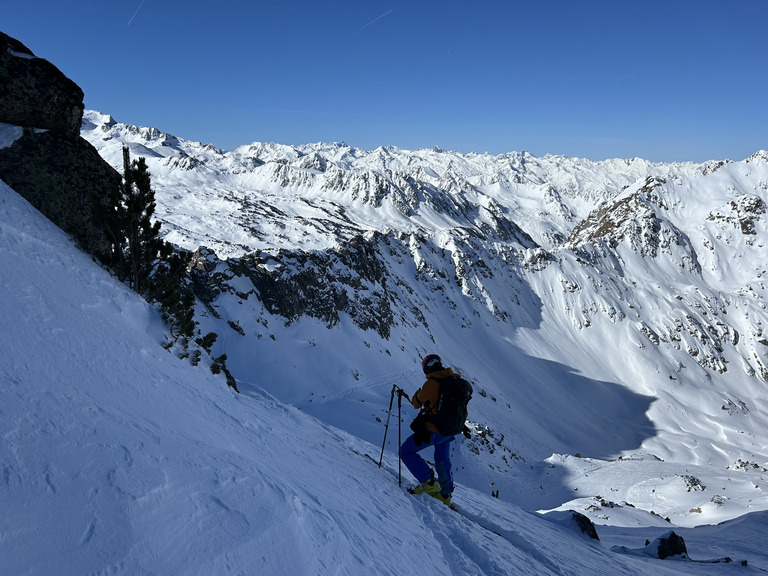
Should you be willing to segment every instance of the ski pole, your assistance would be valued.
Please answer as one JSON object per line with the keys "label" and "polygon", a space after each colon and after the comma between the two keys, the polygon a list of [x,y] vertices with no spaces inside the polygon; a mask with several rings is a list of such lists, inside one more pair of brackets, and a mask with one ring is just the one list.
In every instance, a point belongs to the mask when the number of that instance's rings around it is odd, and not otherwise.
{"label": "ski pole", "polygon": [[401,452],[401,443],[402,445],[401,436],[401,410],[402,398],[404,394],[401,389],[399,390],[398,397],[398,486],[401,487],[401,471],[402,467]]}
{"label": "ski pole", "polygon": [[389,405],[387,421],[386,420],[384,439],[382,445],[381,453],[379,462],[377,463],[380,468],[382,465],[384,448],[385,446],[388,429],[392,408],[395,391],[398,387],[394,384],[391,393],[390,401]]}

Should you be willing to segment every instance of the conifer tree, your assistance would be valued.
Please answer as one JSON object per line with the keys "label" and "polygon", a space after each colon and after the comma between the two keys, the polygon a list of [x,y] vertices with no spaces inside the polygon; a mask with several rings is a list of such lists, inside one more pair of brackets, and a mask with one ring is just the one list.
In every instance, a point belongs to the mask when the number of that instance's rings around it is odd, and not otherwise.
{"label": "conifer tree", "polygon": [[160,238],[161,223],[157,221],[153,223],[152,218],[156,206],[149,173],[143,156],[131,163],[128,147],[123,147],[124,171],[122,193],[122,214],[120,214],[127,242],[125,267],[126,279],[133,290],[145,296],[146,283],[158,259],[169,256],[172,249]]}
{"label": "conifer tree", "polygon": [[164,319],[171,327],[171,333],[175,340],[180,339],[185,350],[195,330],[194,311],[194,294],[187,276],[187,266],[191,257],[188,252],[177,250],[160,237],[161,223],[152,219],[156,206],[154,192],[151,187],[151,179],[144,157],[131,161],[128,147],[123,147],[124,171],[119,200],[114,207],[107,223],[118,230],[115,234],[115,270],[119,277],[149,302],[158,302],[161,306]]}

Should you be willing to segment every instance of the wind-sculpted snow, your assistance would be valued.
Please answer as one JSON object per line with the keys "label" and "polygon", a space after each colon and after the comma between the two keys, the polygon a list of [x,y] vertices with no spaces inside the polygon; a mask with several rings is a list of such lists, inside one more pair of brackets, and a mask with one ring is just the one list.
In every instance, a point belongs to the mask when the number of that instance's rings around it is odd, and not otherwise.
{"label": "wind-sculpted snow", "polygon": [[[419,357],[435,351],[472,380],[477,391],[469,412],[473,428],[484,433],[456,454],[457,472],[471,488],[499,490],[501,499],[537,508],[575,507],[597,521],[603,514],[581,499],[600,495],[683,525],[702,524],[768,508],[760,469],[735,467],[739,461],[766,466],[763,438],[768,430],[768,408],[763,395],[768,378],[765,250],[768,239],[768,154],[760,151],[745,161],[698,164],[655,164],[640,159],[590,160],[516,153],[464,155],[439,149],[408,151],[386,146],[367,152],[342,143],[293,146],[257,142],[226,152],[149,129],[129,126],[88,111],[82,134],[117,168],[123,144],[147,158],[166,239],[198,253],[196,278],[200,333],[216,332],[214,355],[224,354],[241,390],[258,383],[276,397],[374,444],[379,440],[391,383],[413,390],[420,385]],[[591,483],[590,464],[570,466],[576,453],[598,463],[600,484]],[[706,488],[679,498],[685,476],[696,476]],[[640,466],[627,466],[622,457],[639,453],[653,455]],[[653,482],[665,498],[654,496]]]}

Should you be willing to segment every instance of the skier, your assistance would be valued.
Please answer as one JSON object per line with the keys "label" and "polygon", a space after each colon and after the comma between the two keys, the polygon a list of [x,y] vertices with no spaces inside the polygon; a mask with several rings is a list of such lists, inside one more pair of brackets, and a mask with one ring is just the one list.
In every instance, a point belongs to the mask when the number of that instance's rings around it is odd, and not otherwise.
{"label": "skier", "polygon": [[[450,449],[455,435],[463,431],[466,414],[466,404],[471,396],[472,390],[471,386],[450,368],[444,368],[440,356],[431,353],[422,360],[422,369],[428,380],[413,395],[410,401],[420,412],[411,424],[411,428],[414,432],[401,445],[401,460],[419,483],[411,492],[415,494],[425,493],[449,505],[454,488],[450,456]],[[446,388],[454,382],[462,382],[463,386],[460,391],[459,408],[453,405],[457,403],[441,402],[444,385]],[[430,446],[434,446],[435,473],[418,453]],[[438,408],[451,405],[446,409],[455,414],[440,414]],[[398,390],[399,394],[407,397],[402,390]]]}

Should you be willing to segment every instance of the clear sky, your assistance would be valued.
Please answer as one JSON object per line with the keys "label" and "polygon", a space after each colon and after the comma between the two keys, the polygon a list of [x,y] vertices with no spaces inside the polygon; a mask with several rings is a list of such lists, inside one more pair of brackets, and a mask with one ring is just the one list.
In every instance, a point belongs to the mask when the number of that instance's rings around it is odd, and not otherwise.
{"label": "clear sky", "polygon": [[205,142],[226,149],[256,141],[292,144],[339,141],[370,150],[385,144],[411,149],[437,146],[466,153],[528,151],[535,155],[554,154],[591,158],[640,157],[656,161],[742,160],[759,149],[768,149],[768,0],[529,0],[466,1],[400,0],[313,1],[299,0],[0,0],[0,30],[20,40],[38,56],[48,59],[84,89],[86,106],[112,115],[117,121],[155,127],[183,138]]}

